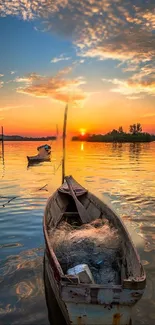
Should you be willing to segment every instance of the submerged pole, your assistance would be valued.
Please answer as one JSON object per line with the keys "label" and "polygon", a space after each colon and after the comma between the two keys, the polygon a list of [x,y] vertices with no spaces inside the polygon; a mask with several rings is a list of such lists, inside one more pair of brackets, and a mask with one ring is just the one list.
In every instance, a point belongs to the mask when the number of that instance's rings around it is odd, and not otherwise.
{"label": "submerged pole", "polygon": [[1,139],[3,145],[4,138],[3,129],[3,125],[1,128],[2,131],[1,136],[2,138]]}
{"label": "submerged pole", "polygon": [[1,127],[2,133],[1,134],[2,148],[2,155],[4,151],[4,139],[3,126]]}
{"label": "submerged pole", "polygon": [[[4,175],[4,139],[3,126],[1,127],[2,133],[1,134],[2,148],[2,157],[3,169],[3,173]],[[5,175],[1,176],[3,177]]]}
{"label": "submerged pole", "polygon": [[65,149],[66,131],[67,117],[68,107],[68,103],[65,108],[64,118],[63,133],[63,151],[62,166],[62,184],[63,184],[65,176],[65,153],[66,155]]}
{"label": "submerged pole", "polygon": [[58,140],[59,129],[58,131],[58,124],[56,124],[56,136]]}

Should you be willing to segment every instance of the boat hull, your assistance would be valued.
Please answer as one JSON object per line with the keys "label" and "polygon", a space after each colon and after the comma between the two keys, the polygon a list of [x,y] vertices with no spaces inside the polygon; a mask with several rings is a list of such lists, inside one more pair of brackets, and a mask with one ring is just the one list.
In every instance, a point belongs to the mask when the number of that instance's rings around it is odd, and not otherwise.
{"label": "boat hull", "polygon": [[68,312],[70,316],[70,323],[76,325],[82,324],[83,325],[87,324],[90,325],[127,325],[131,324],[131,308],[127,306],[122,306],[118,305],[114,306],[112,305],[110,310],[108,307],[104,307],[99,305],[92,305],[78,304],[78,306],[72,303],[68,303],[67,306]]}
{"label": "boat hull", "polygon": [[[66,285],[65,287],[61,287],[61,285],[55,281],[55,278],[53,270],[48,259],[48,253],[45,249],[44,268],[45,276],[44,278],[45,282],[45,286],[48,291],[48,295],[46,295],[46,299],[48,308],[49,316],[49,321],[54,325],[58,324],[58,314],[61,319],[61,325],[66,325],[131,325],[132,308],[137,302],[143,294],[144,290],[135,290],[123,289],[120,285],[117,289],[115,285],[113,288],[104,288],[96,290],[97,289],[93,290],[94,302],[90,299],[88,291],[83,288],[83,290],[78,290],[77,286],[72,286]],[[53,299],[55,299],[55,303],[53,305]],[[53,315],[52,310],[55,310]],[[55,312],[57,309],[57,313]]]}
{"label": "boat hull", "polygon": [[49,161],[51,160],[50,156],[44,157],[37,157],[33,156],[31,157],[27,156],[28,163],[31,164],[39,163]]}
{"label": "boat hull", "polygon": [[80,187],[75,182],[74,189],[79,196],[81,202],[92,217],[98,218],[104,215],[120,231],[122,238],[122,243],[124,251],[121,273],[121,281],[119,285],[106,283],[100,284],[89,284],[79,283],[76,277],[69,278],[65,276],[51,245],[48,230],[51,226],[56,227],[65,213],[68,215],[69,211],[66,213],[66,209],[69,205],[70,198],[68,194],[66,185],[64,185],[51,196],[48,200],[45,210],[43,225],[45,241],[45,272],[48,283],[49,290],[54,293],[55,298],[67,325],[131,325],[132,308],[140,299],[144,293],[146,282],[146,275],[130,236],[122,221],[116,213],[104,202],[89,192],[86,192],[84,188]]}
{"label": "boat hull", "polygon": [[[43,273],[44,285],[46,302],[48,313],[49,323],[52,325],[56,325],[60,324],[63,325],[67,325],[65,318],[62,313],[61,308],[60,308],[56,298],[55,292],[55,286],[53,286],[54,288],[52,288],[50,279],[52,278],[48,275],[48,267],[47,262],[48,264],[47,258],[45,253],[44,258],[43,269]],[[46,259],[46,263],[45,261]]]}

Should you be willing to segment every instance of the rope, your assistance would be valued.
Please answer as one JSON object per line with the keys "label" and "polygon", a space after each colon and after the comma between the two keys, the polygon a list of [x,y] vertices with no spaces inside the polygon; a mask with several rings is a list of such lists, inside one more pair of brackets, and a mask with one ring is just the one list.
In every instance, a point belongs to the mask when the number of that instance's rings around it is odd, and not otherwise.
{"label": "rope", "polygon": [[55,170],[55,165],[54,168],[54,176],[62,164],[62,160],[61,160],[57,168]]}

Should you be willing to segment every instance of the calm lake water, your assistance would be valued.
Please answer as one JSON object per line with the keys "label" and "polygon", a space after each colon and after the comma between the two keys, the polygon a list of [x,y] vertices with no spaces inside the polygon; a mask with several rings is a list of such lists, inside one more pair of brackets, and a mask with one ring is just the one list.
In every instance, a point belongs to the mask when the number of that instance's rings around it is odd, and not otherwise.
{"label": "calm lake water", "polygon": [[[42,227],[42,221],[46,200],[61,183],[61,142],[53,142],[52,161],[28,168],[26,156],[36,154],[36,147],[43,143],[37,142],[5,142],[5,152],[3,161],[0,148],[0,272],[0,325],[20,325],[24,324],[35,325],[49,325],[44,292],[42,267],[44,247],[44,241]],[[150,325],[155,325],[155,197],[155,143],[138,144],[118,144],[67,142],[66,174],[72,174],[81,184],[102,197],[105,196],[113,205],[126,224],[136,245],[147,274],[147,286],[144,296],[134,308],[133,315],[133,325],[145,324]],[[11,202],[7,201],[14,198]]]}

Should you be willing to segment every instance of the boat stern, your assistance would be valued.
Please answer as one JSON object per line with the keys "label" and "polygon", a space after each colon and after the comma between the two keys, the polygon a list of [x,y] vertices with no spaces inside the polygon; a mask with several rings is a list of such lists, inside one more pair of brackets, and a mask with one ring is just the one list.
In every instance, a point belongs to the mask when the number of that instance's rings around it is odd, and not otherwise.
{"label": "boat stern", "polygon": [[106,288],[97,287],[96,285],[90,286],[80,285],[64,285],[61,289],[61,297],[66,307],[69,317],[71,324],[76,325],[88,325],[129,325],[131,320],[132,312],[132,308],[138,301],[143,295],[144,289],[133,290],[129,289],[125,289],[121,286],[105,287]]}

